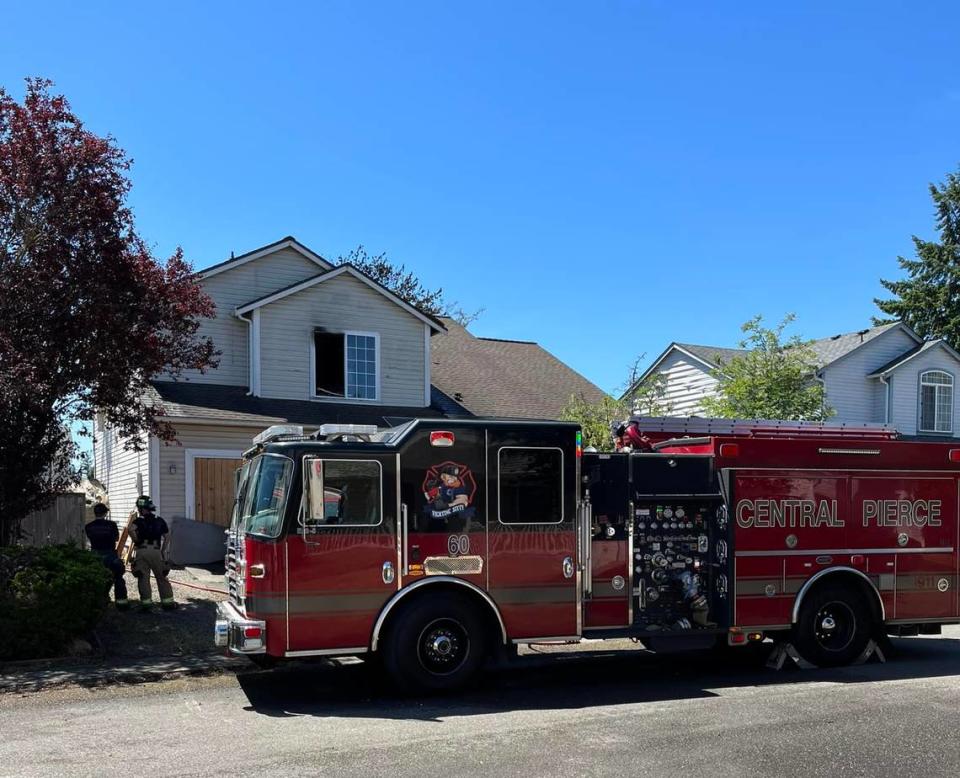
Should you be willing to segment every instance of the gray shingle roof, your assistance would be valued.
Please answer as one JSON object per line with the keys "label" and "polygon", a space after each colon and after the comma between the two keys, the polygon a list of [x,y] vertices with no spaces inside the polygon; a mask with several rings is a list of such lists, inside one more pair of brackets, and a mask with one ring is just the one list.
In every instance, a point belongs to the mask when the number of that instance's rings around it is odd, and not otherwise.
{"label": "gray shingle roof", "polygon": [[845,356],[863,344],[900,325],[899,321],[891,323],[851,333],[840,334],[832,337],[819,339],[811,342],[809,346],[816,355],[819,368],[823,367]]}
{"label": "gray shingle roof", "polygon": [[448,333],[434,335],[431,340],[431,376],[433,385],[445,395],[478,416],[522,418],[556,419],[574,394],[582,394],[589,402],[597,402],[606,395],[602,390],[566,365],[536,343],[476,337],[451,318],[442,318]]}
{"label": "gray shingle roof", "polygon": [[692,344],[676,343],[675,345],[689,352],[712,365],[716,366],[722,362],[726,362],[735,357],[747,353],[745,349],[738,349],[698,345]]}
{"label": "gray shingle roof", "polygon": [[[863,344],[900,325],[899,321],[891,323],[855,332],[842,334],[809,342],[808,346],[816,356],[817,367],[822,368],[845,356]],[[738,349],[679,343],[674,344],[715,366],[748,352],[744,349]]]}
{"label": "gray shingle roof", "polygon": [[198,383],[182,381],[154,381],[148,398],[152,403],[162,405],[165,415],[175,421],[177,417],[242,423],[261,424],[265,427],[273,424],[290,423],[317,426],[323,423],[354,423],[392,426],[396,419],[408,419],[418,417],[442,417],[443,413],[432,407],[407,407],[272,399],[249,396],[245,387]]}

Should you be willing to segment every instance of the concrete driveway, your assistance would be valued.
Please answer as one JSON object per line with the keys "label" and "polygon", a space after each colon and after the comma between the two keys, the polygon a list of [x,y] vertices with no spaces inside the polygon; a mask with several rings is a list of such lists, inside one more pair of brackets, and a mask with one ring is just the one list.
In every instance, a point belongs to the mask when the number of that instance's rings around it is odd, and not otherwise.
{"label": "concrete driveway", "polygon": [[897,655],[891,662],[830,671],[770,671],[744,658],[731,662],[705,653],[660,658],[636,651],[526,657],[518,666],[489,675],[479,689],[449,698],[405,700],[385,695],[362,663],[340,666],[331,664],[100,690],[75,689],[0,697],[0,775],[278,775],[451,776],[482,774],[534,776],[637,775],[960,776],[960,629],[951,628],[946,636],[895,640]]}

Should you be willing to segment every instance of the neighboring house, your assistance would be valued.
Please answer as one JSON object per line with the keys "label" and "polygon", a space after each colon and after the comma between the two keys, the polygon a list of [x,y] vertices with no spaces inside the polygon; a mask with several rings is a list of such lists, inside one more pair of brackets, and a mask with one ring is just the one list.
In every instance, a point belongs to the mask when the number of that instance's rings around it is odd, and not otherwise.
{"label": "neighboring house", "polygon": [[455,347],[462,339],[476,340],[453,322],[425,314],[349,265],[335,266],[290,237],[197,272],[198,278],[216,305],[216,317],[202,322],[200,334],[211,337],[220,354],[218,367],[205,372],[187,371],[176,380],[164,375],[151,382],[150,400],[163,408],[163,418],[174,426],[177,442],[167,445],[151,435],[141,438],[142,451],[125,451],[125,443],[99,418],[94,427],[96,473],[109,493],[113,519],[124,522],[139,494],[150,494],[163,516],[225,526],[230,518],[238,462],[256,434],[273,424],[298,423],[309,431],[328,421],[390,426],[412,418],[454,415],[556,416],[573,391],[600,391],[533,343],[502,344],[500,356]]}
{"label": "neighboring house", "polygon": [[[824,383],[826,404],[836,412],[831,421],[858,423],[888,423],[907,436],[960,436],[960,425],[955,421],[959,410],[955,384],[960,373],[960,354],[942,340],[925,341],[906,325],[899,322],[813,341],[809,344],[817,360],[816,379]],[[673,342],[638,379],[637,385],[661,375],[665,402],[671,406],[671,416],[702,416],[702,399],[715,395],[718,382],[714,376],[726,361],[745,352],[740,350]]]}
{"label": "neighboring house", "polygon": [[551,419],[557,419],[573,395],[582,395],[588,402],[598,402],[606,395],[603,391],[534,342],[476,337],[453,319],[443,318],[446,332],[435,337],[432,342],[431,361],[432,382],[435,388],[435,405],[448,408],[448,414],[455,414],[457,405],[475,415]]}

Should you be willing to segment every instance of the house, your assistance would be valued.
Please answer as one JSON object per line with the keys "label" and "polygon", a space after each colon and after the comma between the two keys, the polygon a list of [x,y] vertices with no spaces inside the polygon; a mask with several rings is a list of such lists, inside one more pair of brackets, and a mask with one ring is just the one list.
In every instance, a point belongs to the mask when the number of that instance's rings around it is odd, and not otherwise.
{"label": "house", "polygon": [[[815,378],[824,384],[826,404],[836,411],[832,421],[859,423],[890,423],[906,436],[960,436],[960,426],[955,423],[958,411],[958,401],[954,386],[960,371],[960,354],[943,340],[925,341],[907,325],[896,322],[855,332],[812,341],[809,345],[816,357],[817,368]],[[702,399],[716,395],[717,380],[715,375],[729,359],[746,352],[742,350],[674,342],[650,365],[627,394],[631,394],[637,386],[660,376],[664,393],[663,401],[670,406],[671,416],[702,416]]]}
{"label": "house", "polygon": [[189,371],[176,378],[162,374],[152,381],[148,399],[176,431],[176,443],[167,444],[152,436],[142,436],[139,451],[127,451],[126,444],[100,417],[94,427],[94,454],[97,476],[108,490],[113,519],[123,522],[140,494],[149,494],[167,520],[213,525],[217,532],[208,534],[222,557],[222,526],[229,522],[239,460],[255,435],[274,424],[293,423],[311,430],[331,421],[391,426],[412,418],[487,414],[505,416],[556,416],[574,390],[597,394],[599,390],[535,344],[477,339],[451,320],[434,317],[415,308],[350,265],[335,266],[290,236],[274,243],[198,271],[198,279],[217,307],[215,318],[202,322],[200,334],[211,337],[220,354],[218,367],[205,372]]}
{"label": "house", "polygon": [[442,318],[446,331],[432,339],[431,362],[431,379],[435,389],[435,402],[448,408],[448,414],[456,414],[456,408],[446,404],[450,402],[474,415],[548,419],[557,419],[573,395],[582,395],[588,402],[598,402],[606,395],[602,390],[555,357],[535,342],[476,337],[453,319]]}

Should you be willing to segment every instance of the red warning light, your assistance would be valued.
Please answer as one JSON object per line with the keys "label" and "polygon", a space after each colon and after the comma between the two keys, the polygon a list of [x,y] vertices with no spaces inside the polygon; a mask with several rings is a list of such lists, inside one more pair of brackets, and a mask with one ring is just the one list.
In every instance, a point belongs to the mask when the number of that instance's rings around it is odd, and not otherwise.
{"label": "red warning light", "polygon": [[438,447],[449,447],[454,445],[455,441],[454,433],[447,431],[432,431],[430,434],[430,445]]}

